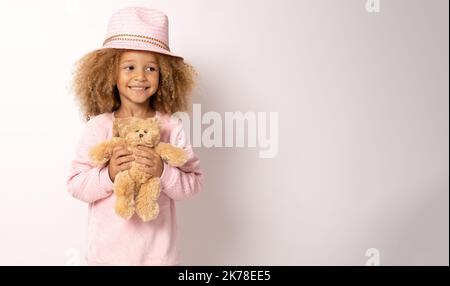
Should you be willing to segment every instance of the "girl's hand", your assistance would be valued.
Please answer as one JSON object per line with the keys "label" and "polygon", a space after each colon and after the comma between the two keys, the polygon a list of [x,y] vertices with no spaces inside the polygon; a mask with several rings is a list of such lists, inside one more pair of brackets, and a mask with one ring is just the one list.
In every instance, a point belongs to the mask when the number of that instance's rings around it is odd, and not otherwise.
{"label": "girl's hand", "polygon": [[154,149],[144,145],[138,145],[137,149],[134,154],[138,169],[142,171],[155,177],[161,177],[163,170],[163,162],[161,158],[154,150]]}
{"label": "girl's hand", "polygon": [[108,166],[109,175],[112,182],[114,182],[116,176],[119,172],[130,169],[132,164],[130,163],[135,160],[133,154],[124,147],[122,146],[118,146],[113,149],[113,153]]}

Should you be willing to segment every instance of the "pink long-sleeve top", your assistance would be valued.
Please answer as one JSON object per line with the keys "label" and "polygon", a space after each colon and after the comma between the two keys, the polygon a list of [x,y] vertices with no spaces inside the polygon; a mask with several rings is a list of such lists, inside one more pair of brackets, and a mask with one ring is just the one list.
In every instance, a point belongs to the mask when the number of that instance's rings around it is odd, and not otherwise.
{"label": "pink long-sleeve top", "polygon": [[95,167],[90,161],[88,156],[90,148],[99,143],[112,138],[112,127],[115,113],[104,113],[94,117],[89,120],[77,146],[75,157],[71,164],[70,172],[67,182],[68,192],[75,198],[89,204],[86,260],[89,265],[175,265],[180,263],[180,257],[177,245],[177,229],[175,201],[187,199],[202,190],[203,175],[200,169],[199,159],[194,154],[191,145],[185,144],[185,134],[179,124],[173,123],[168,115],[156,111],[156,116],[161,120],[161,141],[183,148],[188,154],[188,161],[181,167],[173,167],[165,163],[161,179],[161,193],[158,201],[160,208],[160,212],[157,218],[149,222],[142,222],[138,216],[134,215],[128,221],[120,217],[114,211],[115,197],[113,193],[113,183],[109,176],[107,166]]}

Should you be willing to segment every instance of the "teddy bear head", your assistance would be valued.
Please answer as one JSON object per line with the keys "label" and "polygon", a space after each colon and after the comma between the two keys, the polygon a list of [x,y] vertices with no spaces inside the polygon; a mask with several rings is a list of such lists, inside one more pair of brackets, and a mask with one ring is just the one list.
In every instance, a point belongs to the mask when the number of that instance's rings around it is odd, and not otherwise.
{"label": "teddy bear head", "polygon": [[135,117],[130,117],[126,118],[115,118],[113,126],[113,136],[122,138],[126,139],[127,144],[131,146],[137,146],[138,144],[147,145],[151,147],[155,147],[160,141],[160,124],[159,119],[155,117],[144,119],[139,118]]}

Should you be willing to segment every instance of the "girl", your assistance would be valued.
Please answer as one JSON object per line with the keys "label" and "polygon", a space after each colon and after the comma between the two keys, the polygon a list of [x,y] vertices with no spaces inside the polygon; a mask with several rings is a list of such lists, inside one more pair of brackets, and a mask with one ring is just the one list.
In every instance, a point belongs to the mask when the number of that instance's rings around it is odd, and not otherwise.
{"label": "girl", "polygon": [[[194,69],[180,57],[170,52],[168,41],[168,17],[159,11],[151,9],[133,7],[120,10],[111,17],[103,47],[84,56],[78,63],[75,75],[74,88],[87,123],[78,145],[67,182],[68,192],[77,199],[89,203],[88,242],[86,261],[88,265],[176,265],[181,263],[177,247],[177,234],[175,200],[187,199],[201,190],[203,178],[198,159],[194,154],[191,146],[184,144],[186,138],[181,128],[170,120],[169,116],[174,112],[187,110],[187,96],[194,86]],[[122,147],[115,148],[112,157],[106,167],[95,167],[91,164],[88,155],[90,148],[100,142],[111,138],[113,119],[135,116],[140,118],[159,117],[161,124],[161,142],[169,142],[187,151],[189,159],[184,166],[178,168],[167,165],[152,149],[141,145],[138,151],[132,154]],[[142,222],[135,214],[129,221],[119,217],[114,210],[113,184],[116,176],[119,172],[130,169],[132,160],[136,162],[141,170],[151,175],[161,177],[161,193],[159,199],[160,213],[154,221]]]}

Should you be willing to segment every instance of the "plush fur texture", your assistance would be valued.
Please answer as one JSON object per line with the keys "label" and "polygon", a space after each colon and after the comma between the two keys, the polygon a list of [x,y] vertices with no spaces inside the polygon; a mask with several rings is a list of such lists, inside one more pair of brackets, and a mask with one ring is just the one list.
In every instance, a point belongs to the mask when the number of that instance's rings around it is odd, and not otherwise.
{"label": "plush fur texture", "polygon": [[[187,157],[183,149],[179,148],[167,143],[160,142],[160,124],[157,118],[142,119],[134,117],[127,118],[116,118],[113,124],[113,139],[103,142],[93,147],[90,151],[90,157],[92,162],[96,165],[105,165],[111,158],[113,149],[117,146],[121,145],[126,147],[129,151],[134,152],[139,144],[147,145],[154,148],[156,152],[160,155],[162,159],[172,166],[178,167],[183,165],[187,161]],[[159,207],[157,202],[160,192],[160,179],[143,172],[138,169],[135,162],[132,162],[132,167],[128,170],[121,172],[116,175],[113,189],[116,196],[115,210],[118,215],[128,220],[135,213],[144,221],[149,221],[155,219],[159,213]]]}

